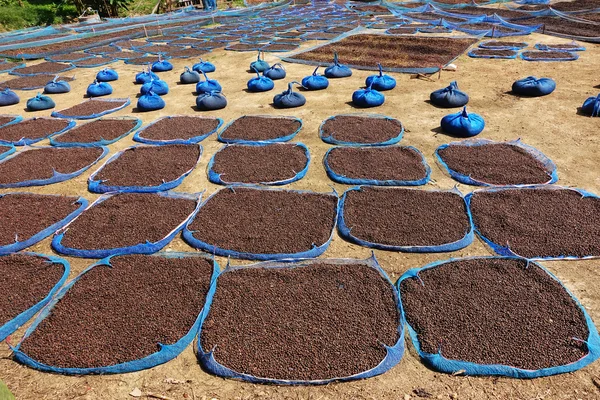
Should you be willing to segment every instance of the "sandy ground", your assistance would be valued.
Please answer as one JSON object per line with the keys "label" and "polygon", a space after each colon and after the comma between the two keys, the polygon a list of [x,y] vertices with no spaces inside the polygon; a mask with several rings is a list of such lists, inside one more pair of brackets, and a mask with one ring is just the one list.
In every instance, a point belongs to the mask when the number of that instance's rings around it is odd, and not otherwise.
{"label": "sandy ground", "polygon": [[[457,184],[435,165],[433,153],[437,146],[453,140],[437,131],[440,120],[448,111],[428,105],[429,93],[455,79],[471,98],[469,109],[482,115],[488,124],[481,137],[497,140],[523,139],[525,143],[536,147],[557,163],[561,185],[574,186],[600,194],[600,169],[598,165],[600,120],[577,115],[577,109],[587,97],[598,93],[597,67],[600,60],[600,46],[589,44],[578,61],[567,63],[535,63],[518,60],[494,60],[472,59],[465,55],[456,60],[457,72],[442,72],[441,80],[432,82],[413,78],[409,75],[395,74],[398,84],[397,89],[386,93],[385,105],[371,111],[399,118],[406,125],[406,133],[400,144],[414,146],[421,150],[432,167],[432,181],[423,188],[451,188]],[[175,360],[149,370],[122,375],[70,377],[38,372],[13,362],[8,344],[2,343],[0,347],[0,377],[19,399],[126,399],[134,388],[175,399],[401,399],[418,398],[414,392],[419,387],[438,399],[600,399],[600,379],[600,362],[575,373],[533,380],[524,380],[451,376],[435,372],[422,365],[410,343],[400,364],[381,376],[361,381],[317,387],[284,387],[255,385],[214,377],[203,372],[197,362],[192,344]],[[219,80],[229,101],[227,109],[203,114],[221,117],[227,122],[246,114],[294,115],[303,119],[305,126],[295,139],[309,146],[312,159],[309,171],[305,178],[286,187],[324,192],[335,188],[340,194],[348,187],[329,181],[321,161],[329,146],[318,138],[318,125],[330,115],[358,112],[349,103],[352,94],[372,72],[356,71],[351,78],[331,81],[329,90],[305,93],[308,102],[304,107],[290,110],[276,110],[270,105],[273,95],[284,90],[288,81],[299,80],[313,71],[310,66],[287,64],[288,78],[284,81],[277,81],[275,91],[259,94],[245,93],[246,81],[252,76],[245,71],[256,54],[216,51],[205,57],[217,65],[217,72],[210,76]],[[146,124],[161,116],[179,114],[198,114],[192,108],[195,104],[192,86],[177,85],[179,74],[193,60],[174,60],[175,69],[160,76],[170,84],[171,92],[165,97],[167,108],[156,112],[132,114],[139,88],[131,82],[141,67],[113,63],[122,78],[114,85],[114,97],[131,97],[132,105],[112,115],[136,115]],[[543,262],[580,299],[595,321],[600,321],[600,274],[596,261]],[[406,270],[451,257],[492,254],[477,238],[468,248],[449,254],[413,254],[374,251],[381,265],[394,281]],[[214,135],[203,142],[204,150],[201,163],[176,190],[184,192],[205,192],[206,197],[220,188],[207,181],[206,166],[211,156],[222,146]],[[558,88],[552,95],[543,98],[521,99],[508,93],[513,81],[529,75],[546,76],[556,79]],[[54,96],[58,110],[81,102],[86,88],[99,68],[77,70],[71,93]],[[75,179],[54,185],[25,189],[30,192],[81,195],[93,201],[97,196],[86,191],[86,180],[97,167]],[[344,241],[336,236],[323,257],[368,257],[372,251]],[[25,100],[35,95],[35,91],[21,91],[21,104],[3,108],[2,113],[23,114],[26,118],[51,112],[28,113],[24,111]],[[74,277],[93,261],[67,257],[72,269],[70,278]],[[556,43],[565,40],[532,34],[524,39],[532,45],[537,42]],[[111,154],[134,144],[130,136],[110,146]],[[194,251],[178,237],[166,250]],[[28,250],[51,254],[49,238]],[[23,327],[8,340],[15,345],[24,331]],[[475,188],[458,184],[459,189],[466,193]],[[279,60],[276,55],[268,54],[266,58],[270,63]],[[217,260],[223,268],[227,261],[221,258]],[[167,383],[171,378],[186,383]],[[233,259],[234,264],[244,263]]]}

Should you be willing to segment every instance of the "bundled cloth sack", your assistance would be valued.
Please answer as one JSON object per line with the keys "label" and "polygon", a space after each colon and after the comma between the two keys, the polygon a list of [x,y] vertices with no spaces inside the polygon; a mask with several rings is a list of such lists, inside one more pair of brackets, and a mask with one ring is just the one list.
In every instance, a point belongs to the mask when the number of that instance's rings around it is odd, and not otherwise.
{"label": "bundled cloth sack", "polygon": [[152,79],[160,79],[157,75],[149,70],[144,71],[140,72],[135,76],[135,83],[138,84],[143,84],[148,82]]}
{"label": "bundled cloth sack", "polygon": [[373,82],[365,89],[360,89],[354,92],[352,96],[352,100],[353,104],[357,107],[363,108],[367,108],[376,107],[382,105],[385,101],[385,96],[380,92],[372,88]]}
{"label": "bundled cloth sack", "polygon": [[203,72],[208,73],[215,72],[216,70],[216,66],[212,63],[207,61],[203,61],[202,57],[201,59],[200,57],[200,62],[193,65],[192,70],[200,74],[201,73]]}
{"label": "bundled cloth sack", "polygon": [[[257,60],[252,62],[250,65],[250,70],[253,71],[263,72],[270,68],[269,64],[265,61],[264,60],[264,55],[265,54],[260,51],[258,51]],[[261,59],[261,52],[262,54],[263,59]]]}
{"label": "bundled cloth sack", "polygon": [[7,106],[17,104],[21,101],[18,95],[13,91],[7,88],[6,90],[0,91],[0,106]]}
{"label": "bundled cloth sack", "polygon": [[212,91],[210,92],[206,92],[199,95],[196,100],[196,104],[199,111],[208,111],[222,109],[227,106],[227,100],[223,94],[217,91]]}
{"label": "bundled cloth sack", "polygon": [[39,93],[34,97],[27,101],[27,111],[40,111],[55,108],[55,102],[48,96]]}
{"label": "bundled cloth sack", "polygon": [[600,94],[597,94],[599,95],[595,97],[593,96],[588,98],[584,103],[581,109],[582,113],[583,113],[592,117],[600,117]]}
{"label": "bundled cloth sack", "polygon": [[211,92],[212,91],[219,92],[223,91],[221,86],[217,80],[209,79],[205,72],[201,73],[203,74],[205,80],[201,81],[196,84],[196,92],[199,94]]}
{"label": "bundled cloth sack", "polygon": [[390,90],[396,87],[396,80],[392,77],[388,75],[384,75],[382,65],[378,62],[379,74],[377,75],[372,75],[366,78],[366,87],[371,87],[375,90],[380,91],[385,91]]}
{"label": "bundled cloth sack", "polygon": [[474,113],[468,114],[465,106],[463,110],[457,113],[450,114],[442,118],[441,123],[441,128],[445,133],[459,137],[469,137],[477,135],[482,132],[485,126],[484,119],[479,115]]}
{"label": "bundled cloth sack", "polygon": [[138,100],[137,105],[137,109],[140,111],[152,111],[159,110],[165,107],[165,101],[158,95],[151,91],[141,96]]}
{"label": "bundled cloth sack", "polygon": [[261,76],[257,70],[255,70],[257,77],[251,78],[247,83],[248,91],[253,92],[263,92],[271,90],[274,88],[274,83],[272,79],[266,76]]}
{"label": "bundled cloth sack", "polygon": [[198,83],[200,80],[200,75],[197,71],[193,70],[190,70],[188,66],[184,67],[184,71],[180,76],[180,83],[185,84],[191,84]]}
{"label": "bundled cloth sack", "polygon": [[344,65],[339,63],[337,51],[334,54],[334,64],[330,66],[325,69],[325,76],[328,78],[340,78],[349,77],[353,74],[350,68]]}
{"label": "bundled cloth sack", "polygon": [[538,97],[547,95],[553,92],[556,88],[556,84],[554,80],[550,78],[537,78],[533,76],[530,76],[525,78],[515,81],[512,86],[512,92],[519,95],[533,97]]}
{"label": "bundled cloth sack", "polygon": [[286,72],[284,68],[281,63],[276,63],[268,69],[263,72],[263,75],[273,80],[277,80],[284,79],[286,76]]}
{"label": "bundled cloth sack", "polygon": [[165,95],[169,93],[169,88],[166,82],[160,79],[156,80],[152,78],[149,82],[143,84],[140,90],[141,94],[146,94],[151,91],[156,94],[160,96]]}
{"label": "bundled cloth sack", "polygon": [[435,91],[430,94],[430,99],[431,103],[439,107],[446,108],[464,107],[469,101],[469,96],[464,92],[458,89],[457,81],[452,81],[448,87],[441,89]]}
{"label": "bundled cloth sack", "polygon": [[281,93],[274,96],[273,103],[276,108],[293,108],[303,106],[306,102],[305,97],[300,93],[293,91],[293,84],[300,84],[294,80],[293,82],[288,83],[288,89]]}
{"label": "bundled cloth sack", "polygon": [[151,67],[151,71],[154,72],[162,72],[169,71],[173,69],[173,65],[168,61],[162,59],[159,55],[159,60],[153,63]]}
{"label": "bundled cloth sack", "polygon": [[109,83],[105,82],[99,82],[95,79],[94,82],[88,86],[86,93],[88,97],[99,97],[108,95],[112,94],[113,89]]}
{"label": "bundled cloth sack", "polygon": [[302,79],[302,86],[309,90],[322,90],[327,88],[329,84],[328,79],[324,76],[317,73],[319,67],[317,66],[311,75],[307,76]]}
{"label": "bundled cloth sack", "polygon": [[109,68],[105,68],[98,72],[96,76],[96,80],[100,82],[107,82],[114,81],[119,79],[119,77],[118,73],[114,70]]}
{"label": "bundled cloth sack", "polygon": [[52,81],[48,82],[44,88],[44,93],[47,94],[57,94],[66,93],[70,92],[71,88],[69,83],[65,81],[59,80],[57,75]]}

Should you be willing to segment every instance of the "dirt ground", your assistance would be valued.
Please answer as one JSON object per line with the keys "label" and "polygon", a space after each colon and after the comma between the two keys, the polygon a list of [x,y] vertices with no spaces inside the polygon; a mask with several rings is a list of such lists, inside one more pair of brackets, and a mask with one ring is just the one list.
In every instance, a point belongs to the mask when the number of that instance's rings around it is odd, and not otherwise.
{"label": "dirt ground", "polygon": [[[396,89],[385,93],[386,101],[382,107],[370,111],[398,118],[405,124],[406,132],[401,144],[414,146],[423,152],[432,169],[432,181],[423,188],[449,189],[457,184],[435,165],[433,153],[437,146],[454,140],[438,131],[440,119],[449,112],[428,104],[429,93],[455,80],[471,97],[468,109],[485,117],[486,127],[480,137],[496,140],[520,139],[542,151],[558,164],[559,184],[600,193],[599,141],[600,119],[577,115],[577,110],[586,98],[599,92],[598,65],[600,61],[600,45],[586,44],[587,49],[578,61],[563,63],[528,62],[520,60],[472,59],[463,54],[456,62],[457,72],[442,72],[440,80],[430,81],[412,78],[405,74],[393,74],[398,82]],[[414,399],[419,388],[419,394],[441,399],[600,399],[600,361],[575,373],[532,380],[451,376],[435,372],[422,365],[410,343],[400,364],[385,374],[366,380],[316,387],[284,387],[255,385],[211,376],[200,369],[192,344],[176,359],[149,370],[121,375],[71,377],[38,372],[14,362],[7,342],[0,345],[0,376],[18,399],[127,399],[134,388],[171,399]],[[220,50],[205,57],[217,65],[217,72],[210,75],[221,83],[229,103],[226,109],[202,114],[221,117],[227,122],[246,114],[282,114],[301,117],[305,126],[294,140],[304,142],[311,151],[311,165],[305,178],[286,187],[324,192],[334,189],[340,194],[349,187],[329,181],[322,164],[323,156],[330,146],[318,139],[318,127],[323,120],[334,114],[360,112],[349,104],[352,94],[372,72],[356,70],[351,78],[331,81],[329,89],[318,92],[304,92],[308,102],[301,109],[277,110],[271,106],[273,95],[284,90],[288,82],[310,74],[314,67],[296,64],[284,64],[289,78],[277,82],[273,91],[255,94],[245,92],[246,81],[253,76],[245,71],[256,57],[254,53],[227,52]],[[170,84],[171,92],[165,96],[166,108],[156,112],[132,114],[139,88],[131,82],[141,67],[113,63],[122,78],[113,84],[115,97],[131,97],[132,105],[112,115],[136,115],[146,124],[162,116],[178,114],[201,114],[194,111],[193,85],[177,85],[179,75],[193,60],[173,60],[175,69],[160,76]],[[596,322],[600,322],[600,271],[597,261],[543,262],[576,295]],[[492,254],[477,238],[471,246],[450,254],[414,254],[374,251],[381,265],[394,282],[405,270],[452,257]],[[211,156],[222,146],[214,135],[202,142],[204,150],[200,164],[176,190],[184,192],[205,192],[206,197],[220,188],[207,180],[206,167]],[[513,81],[529,75],[552,77],[557,81],[557,90],[552,95],[541,98],[521,99],[509,93]],[[74,70],[77,80],[71,83],[72,93],[53,96],[59,110],[81,102],[86,88],[99,68]],[[76,179],[48,186],[29,188],[21,191],[80,195],[92,201],[98,196],[86,191],[86,181],[96,166]],[[367,258],[372,250],[343,241],[337,235],[323,257]],[[31,113],[23,111],[26,99],[35,95],[35,91],[20,91],[21,101],[19,105],[1,108],[0,113],[22,114],[26,117],[49,115],[50,111]],[[71,279],[91,264],[92,260],[66,257],[71,264]],[[566,40],[536,34],[512,39],[516,41],[555,43]],[[179,237],[168,246],[167,250],[194,251]],[[134,144],[130,136],[110,146],[111,154]],[[49,238],[28,250],[51,254]],[[7,341],[16,345],[24,331],[23,327]],[[267,62],[277,62],[278,55],[266,54]],[[476,188],[458,184],[458,188],[465,193]],[[219,264],[224,268],[228,260],[218,257]],[[232,260],[233,265],[244,261]]]}

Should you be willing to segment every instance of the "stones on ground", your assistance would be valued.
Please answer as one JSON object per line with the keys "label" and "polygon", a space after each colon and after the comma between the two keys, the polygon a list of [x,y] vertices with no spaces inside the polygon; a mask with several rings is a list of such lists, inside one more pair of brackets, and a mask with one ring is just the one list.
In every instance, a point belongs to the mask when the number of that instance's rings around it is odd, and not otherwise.
{"label": "stones on ground", "polygon": [[433,354],[440,353],[446,359],[489,365],[502,365],[529,370],[548,368],[574,363],[589,353],[585,343],[589,334],[585,317],[581,309],[561,284],[535,263],[522,259],[480,257],[450,261],[434,267],[421,270],[417,277],[410,277],[400,281],[399,286],[403,308],[407,321],[415,331],[422,352]]}
{"label": "stones on ground", "polygon": [[400,320],[393,289],[387,280],[375,269],[366,264],[333,264],[325,259],[305,265],[276,268],[240,268],[226,272],[218,278],[217,289],[208,315],[202,326],[200,340],[204,352],[212,351],[216,361],[236,372],[271,379],[300,380],[320,380],[350,376],[376,367],[386,356],[385,345],[392,347],[400,339],[399,328]]}
{"label": "stones on ground", "polygon": [[600,256],[600,199],[592,196],[585,196],[576,190],[556,187],[536,187],[534,188],[511,188],[496,190],[481,190],[473,192],[470,204],[473,221],[478,233],[500,247],[507,247],[513,253],[526,258],[558,258],[568,256],[577,257]]}
{"label": "stones on ground", "polygon": [[252,116],[244,116],[237,119],[223,130],[219,136],[219,140],[230,143],[241,142],[256,142],[277,141],[290,136],[300,129],[302,125],[300,121],[294,118],[261,116],[256,115]]}
{"label": "stones on ground", "polygon": [[[27,186],[31,186],[50,183],[48,180],[55,177],[59,180],[65,180],[66,177],[56,177],[56,173],[63,174],[77,174],[69,177],[69,179],[74,177],[84,171],[102,157],[105,148],[97,147],[93,148],[75,147],[68,148],[46,147],[40,148],[33,148],[19,152],[1,161],[0,162],[0,185],[5,185],[6,187]],[[40,182],[28,182],[30,181],[42,181]]]}
{"label": "stones on ground", "polygon": [[493,142],[471,145],[459,142],[450,144],[446,147],[435,152],[447,166],[449,170],[460,174],[484,185],[508,185],[531,184],[541,184],[548,183],[552,178],[552,172],[539,160],[533,154],[522,147],[514,144]]}
{"label": "stones on ground", "polygon": [[274,143],[265,145],[245,145],[241,144],[227,145],[216,153],[213,158],[211,171],[219,175],[218,180],[226,184],[235,183],[252,183],[273,184],[278,182],[291,181],[306,167],[309,161],[307,148],[293,143]]}
{"label": "stones on ground", "polygon": [[220,253],[227,252],[242,252],[261,255],[292,254],[310,251],[314,246],[321,247],[327,243],[333,230],[336,215],[337,197],[333,194],[279,190],[271,190],[235,187],[221,189],[204,203],[189,226],[189,230],[195,240],[202,242],[207,251]]}
{"label": "stones on ground", "polygon": [[[350,231],[345,234],[348,239],[372,246],[379,246],[390,249],[413,247],[448,246],[465,238],[472,229],[464,200],[460,194],[449,191],[430,191],[402,188],[388,188],[364,186],[357,190],[352,189],[346,192],[342,212],[344,225]],[[464,243],[463,247],[469,243]]]}
{"label": "stones on ground", "polygon": [[321,126],[322,136],[323,140],[329,143],[340,144],[344,143],[353,144],[376,144],[388,142],[398,138],[403,132],[403,125],[399,120],[386,117],[375,117],[355,115],[338,115],[324,121]]}
{"label": "stones on ground", "polygon": [[62,134],[52,138],[53,144],[60,145],[74,143],[81,143],[90,144],[105,141],[112,141],[123,135],[133,129],[137,124],[139,120],[132,118],[104,118],[80,125]]}
{"label": "stones on ground", "polygon": [[159,344],[168,345],[174,344],[190,331],[203,308],[211,279],[213,266],[210,260],[200,257],[175,258],[154,256],[128,255],[110,258],[110,266],[99,265],[84,273],[51,310],[49,314],[21,344],[20,350],[33,359],[46,365],[62,368],[89,368],[109,366],[140,359],[160,351]]}

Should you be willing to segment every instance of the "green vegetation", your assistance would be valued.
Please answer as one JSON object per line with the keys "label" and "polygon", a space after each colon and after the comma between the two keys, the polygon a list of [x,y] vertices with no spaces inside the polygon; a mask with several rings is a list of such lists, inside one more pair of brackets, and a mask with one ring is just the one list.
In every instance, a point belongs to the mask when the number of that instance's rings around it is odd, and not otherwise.
{"label": "green vegetation", "polygon": [[40,25],[47,25],[57,23],[63,23],[77,16],[77,10],[75,5],[57,0],[0,0],[0,30],[11,30]]}

